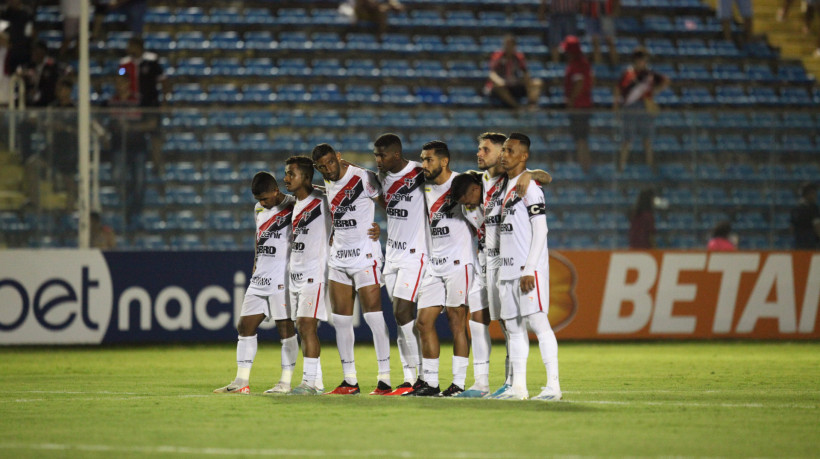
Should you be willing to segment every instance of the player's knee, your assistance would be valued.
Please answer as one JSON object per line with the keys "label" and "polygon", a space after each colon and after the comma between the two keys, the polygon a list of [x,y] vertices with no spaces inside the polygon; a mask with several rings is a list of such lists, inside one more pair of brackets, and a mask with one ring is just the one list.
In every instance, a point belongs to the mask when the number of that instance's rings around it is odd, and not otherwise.
{"label": "player's knee", "polygon": [[414,317],[413,305],[405,300],[397,299],[397,305],[395,315],[396,320],[399,325],[404,325],[412,321]]}
{"label": "player's knee", "polygon": [[295,335],[295,329],[294,322],[288,319],[280,320],[276,321],[276,326],[281,338],[289,338]]}
{"label": "player's knee", "polygon": [[296,323],[296,327],[302,335],[307,335],[315,332],[317,327],[314,319],[308,318],[298,318]]}

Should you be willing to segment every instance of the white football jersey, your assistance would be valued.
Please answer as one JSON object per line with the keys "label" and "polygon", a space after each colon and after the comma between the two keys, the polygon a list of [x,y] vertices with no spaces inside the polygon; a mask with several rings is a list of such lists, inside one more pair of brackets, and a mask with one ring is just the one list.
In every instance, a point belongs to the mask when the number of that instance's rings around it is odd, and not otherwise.
{"label": "white football jersey", "polygon": [[[521,277],[531,249],[532,231],[530,220],[538,218],[546,220],[544,192],[537,186],[529,186],[525,196],[518,196],[515,190],[517,177],[509,180],[504,195],[502,206],[501,222],[499,226],[500,232],[500,242],[501,264],[499,275],[499,280],[515,280]],[[546,242],[543,247],[539,248],[538,263],[535,267],[537,271],[548,272],[548,250]]]}
{"label": "white football jersey", "polygon": [[382,258],[380,245],[371,240],[367,233],[373,224],[375,207],[372,199],[380,194],[380,189],[374,174],[354,166],[348,166],[346,173],[337,181],[325,181],[326,191],[333,227],[333,241],[328,261],[329,266],[336,268],[365,268],[373,265],[374,261]]}
{"label": "white football jersey", "polygon": [[476,249],[470,226],[459,207],[461,207],[451,196],[451,184],[457,173],[453,172],[448,180],[440,185],[429,182],[424,185],[425,200],[427,204],[431,239],[430,264],[428,272],[435,276],[444,276],[457,270],[467,264],[474,263]]}
{"label": "white football jersey", "polygon": [[504,173],[492,178],[486,170],[482,175],[483,193],[482,206],[484,210],[484,221],[483,240],[484,254],[486,255],[487,265],[490,268],[498,268],[502,264],[499,255],[500,242],[499,237],[499,226],[501,219],[503,197],[508,184],[507,175]]}
{"label": "white football jersey", "polygon": [[330,220],[329,211],[325,195],[318,190],[314,190],[309,196],[302,200],[297,200],[293,208],[291,253],[290,257],[289,268],[291,278],[296,281],[308,281],[312,279],[316,282],[324,282],[328,257],[330,230]]}
{"label": "white football jersey", "polygon": [[420,163],[410,160],[404,169],[397,173],[386,173],[379,176],[386,205],[387,229],[386,259],[395,265],[415,263],[421,258],[427,255],[430,237],[427,220],[423,189],[424,181],[423,171]]}
{"label": "white football jersey", "polygon": [[257,202],[254,210],[256,225],[256,257],[255,268],[246,293],[258,295],[269,295],[277,291],[284,291],[287,284],[287,268],[289,255],[293,207],[295,200],[292,196],[286,195],[284,200],[277,206],[267,209]]}

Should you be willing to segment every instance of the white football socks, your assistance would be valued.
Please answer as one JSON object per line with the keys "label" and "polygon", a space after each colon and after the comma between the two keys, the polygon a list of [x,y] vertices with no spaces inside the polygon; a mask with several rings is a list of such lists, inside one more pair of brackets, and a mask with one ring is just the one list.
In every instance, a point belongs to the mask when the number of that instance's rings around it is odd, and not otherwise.
{"label": "white football socks", "polygon": [[423,377],[424,381],[431,387],[439,387],[439,358],[431,359],[426,359],[425,357],[422,361]]}
{"label": "white football socks", "polygon": [[303,374],[302,383],[314,386],[315,382],[317,378],[318,358],[309,358],[305,357],[303,360]]}
{"label": "white football socks", "polygon": [[355,364],[354,349],[355,337],[353,327],[353,317],[344,315],[332,314],[333,318],[333,322],[336,332],[337,347],[339,352],[345,381],[349,384],[354,385],[358,384]]}
{"label": "white football socks", "polygon": [[523,394],[527,394],[526,370],[528,354],[529,354],[529,343],[526,329],[521,318],[514,318],[516,319],[505,320],[509,334],[510,352],[510,359],[513,373],[512,382],[513,389],[517,392]]}
{"label": "white football socks", "polygon": [[506,350],[505,363],[505,385],[512,385],[512,367],[510,361],[510,344],[509,333],[505,325],[500,321],[501,327],[505,337],[505,346]]}
{"label": "white football socks", "polygon": [[469,325],[471,334],[471,338],[473,358],[473,364],[475,383],[475,387],[485,390],[489,389],[489,365],[491,349],[489,331],[489,327],[481,323],[470,320]]}
{"label": "white football socks", "polygon": [[292,337],[280,340],[282,346],[281,351],[281,362],[282,374],[279,381],[289,384],[291,384],[293,372],[298,358],[299,348],[298,340],[296,335],[292,336]]}
{"label": "white football socks", "polygon": [[417,337],[414,332],[415,328],[415,319],[406,324],[398,327],[398,344],[400,355],[403,365],[404,381],[413,384],[421,373],[418,371],[419,355],[419,345]]}
{"label": "white football socks", "polygon": [[248,382],[251,369],[258,348],[257,335],[251,336],[239,336],[237,344],[237,371],[236,380]]}
{"label": "white football socks", "polygon": [[384,312],[379,311],[375,312],[363,313],[364,318],[372,332],[378,365],[378,379],[391,386],[390,375],[390,342],[386,324],[383,313]]}
{"label": "white football socks", "polygon": [[552,330],[546,313],[538,312],[527,317],[527,321],[530,327],[535,333],[538,339],[541,356],[546,368],[547,376],[547,387],[560,390],[558,366],[558,352],[557,341],[553,330]]}
{"label": "white football socks", "polygon": [[469,365],[469,357],[452,356],[453,383],[462,389],[466,388],[465,387],[467,369]]}

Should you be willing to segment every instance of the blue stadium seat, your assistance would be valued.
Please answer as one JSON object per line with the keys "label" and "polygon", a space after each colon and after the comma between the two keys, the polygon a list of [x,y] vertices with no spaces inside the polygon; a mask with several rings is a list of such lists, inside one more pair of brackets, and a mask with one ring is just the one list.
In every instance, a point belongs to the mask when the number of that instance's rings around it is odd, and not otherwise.
{"label": "blue stadium seat", "polygon": [[781,64],[778,69],[777,77],[780,82],[803,84],[814,84],[814,78],[806,73],[805,68],[800,64],[795,64],[791,65],[785,64]]}
{"label": "blue stadium seat", "polygon": [[169,151],[175,151],[185,153],[199,153],[203,151],[202,145],[193,132],[175,132],[167,135],[165,141],[164,150]]}
{"label": "blue stadium seat", "polygon": [[226,51],[231,51],[244,49],[244,42],[237,31],[220,31],[218,32],[214,32],[210,34],[209,38],[211,49]]}
{"label": "blue stadium seat", "polygon": [[417,60],[413,67],[416,76],[423,78],[432,78],[439,79],[448,77],[447,72],[442,65],[441,61],[437,60]]}
{"label": "blue stadium seat", "polygon": [[474,107],[485,106],[487,101],[485,97],[478,92],[474,87],[466,86],[450,86],[448,90],[449,103],[456,105]]}
{"label": "blue stadium seat", "polygon": [[666,35],[673,35],[675,31],[675,26],[668,16],[654,15],[645,15],[642,19],[644,29],[651,32],[655,32]]}
{"label": "blue stadium seat", "polygon": [[783,113],[783,127],[790,129],[804,129],[808,130],[817,129],[818,124],[812,114],[803,112],[787,112],[789,111]]}
{"label": "blue stadium seat", "polygon": [[788,86],[780,88],[780,102],[786,106],[797,106],[801,107],[814,106],[815,104],[812,96],[805,88],[799,87]]}
{"label": "blue stadium seat", "polygon": [[164,25],[174,24],[176,21],[175,15],[168,6],[151,6],[146,12],[144,16],[144,22],[149,23]]}
{"label": "blue stadium seat", "polygon": [[373,34],[355,33],[349,33],[346,37],[346,48],[350,50],[365,52],[372,52],[379,51],[381,47],[379,43],[376,39]]}
{"label": "blue stadium seat", "polygon": [[678,77],[683,80],[702,82],[710,81],[713,77],[711,73],[707,70],[705,66],[701,64],[680,64],[678,67]]}
{"label": "blue stadium seat", "polygon": [[[278,42],[275,41],[270,31],[249,31],[244,33],[244,38],[245,48],[251,50],[271,50],[278,46]],[[247,19],[253,19],[249,16],[246,16]]]}
{"label": "blue stadium seat", "polygon": [[693,175],[686,165],[679,163],[666,163],[660,165],[658,169],[661,177],[665,180],[672,182],[678,181],[685,182],[692,180]]}
{"label": "blue stadium seat", "polygon": [[423,116],[419,117],[417,121],[418,127],[422,128],[437,129],[445,129],[450,127],[450,121],[446,113],[439,110],[426,110]]}
{"label": "blue stadium seat", "polygon": [[717,103],[707,87],[690,86],[682,88],[681,97],[681,102],[686,105],[697,106],[713,106]]}
{"label": "blue stadium seat", "polygon": [[[201,205],[203,202],[202,198],[196,189],[192,186],[176,186],[166,188],[165,198],[166,204],[172,204],[183,205],[187,207],[192,206]],[[184,221],[186,226],[186,227],[171,225],[171,218],[169,215],[169,226],[188,230],[194,224],[187,218],[175,221],[174,223]],[[175,215],[179,216],[183,213],[180,212]]]}
{"label": "blue stadium seat", "polygon": [[430,27],[437,27],[444,26],[445,23],[438,11],[425,9],[414,9],[409,12],[409,25],[413,26]]}
{"label": "blue stadium seat", "polygon": [[734,64],[715,64],[712,69],[712,75],[713,79],[728,82],[745,82],[749,81],[749,75],[740,69],[738,65]]}
{"label": "blue stadium seat", "polygon": [[482,80],[487,78],[487,72],[479,68],[474,61],[462,60],[455,60],[447,62],[448,76],[460,79],[469,79]]}
{"label": "blue stadium seat", "polygon": [[454,52],[466,54],[471,53],[479,53],[483,52],[482,48],[478,45],[472,36],[458,35],[449,35],[445,37],[445,42],[450,52]]}
{"label": "blue stadium seat", "polygon": [[215,76],[241,76],[245,75],[245,68],[238,58],[234,57],[221,57],[212,59],[210,69],[211,74]]}
{"label": "blue stadium seat", "polygon": [[232,163],[227,161],[214,161],[205,165],[205,174],[208,179],[215,182],[234,182],[238,180],[239,176],[234,169]]}
{"label": "blue stadium seat", "polygon": [[340,50],[344,49],[345,45],[344,41],[338,33],[334,32],[316,32],[311,35],[312,49],[317,50],[326,50],[324,51]]}
{"label": "blue stadium seat", "polygon": [[348,59],[346,62],[346,75],[353,76],[359,78],[378,77],[381,73],[372,59]]}
{"label": "blue stadium seat", "polygon": [[757,105],[770,106],[780,105],[780,99],[775,93],[773,88],[769,87],[764,87],[756,86],[749,89],[749,96]]}
{"label": "blue stadium seat", "polygon": [[660,231],[688,231],[693,230],[696,226],[696,221],[694,215],[689,212],[670,212],[665,218],[659,219],[657,226]]}
{"label": "blue stadium seat", "polygon": [[231,251],[238,250],[240,248],[235,239],[234,236],[225,234],[226,235],[215,235],[208,238],[207,246],[212,250],[225,251]]}
{"label": "blue stadium seat", "polygon": [[239,176],[243,178],[250,178],[254,176],[257,172],[262,171],[270,171],[270,166],[267,162],[261,161],[254,161],[250,162],[241,163],[239,167]]}
{"label": "blue stadium seat", "polygon": [[413,105],[419,103],[419,98],[412,94],[406,86],[400,85],[385,85],[381,87],[380,98],[381,102],[389,104],[404,105]]}
{"label": "blue stadium seat", "polygon": [[789,134],[782,137],[781,145],[785,153],[817,153],[818,151],[810,137],[806,135],[797,135]]}
{"label": "blue stadium seat", "polygon": [[678,41],[678,51],[681,55],[701,57],[702,58],[710,58],[715,56],[714,50],[706,43],[701,39],[682,39]]}
{"label": "blue stadium seat", "polygon": [[[103,207],[111,208],[115,208],[121,206],[121,202],[118,190],[112,186],[104,186],[99,188],[99,196],[100,202]],[[0,228],[2,228],[1,224]]]}
{"label": "blue stadium seat", "polygon": [[395,33],[388,34],[384,34],[382,38],[381,48],[383,51],[407,53],[414,53],[419,51],[419,49],[410,39],[408,35]]}
{"label": "blue stadium seat", "polygon": [[169,71],[172,69],[167,69],[166,73],[170,75],[198,77],[204,77],[211,74],[211,69],[203,57],[193,57],[189,58],[184,58],[177,61],[173,72]]}
{"label": "blue stadium seat", "polygon": [[715,136],[717,151],[722,154],[735,153],[742,154],[747,150],[748,146],[745,138],[739,134],[719,134]]}
{"label": "blue stadium seat", "polygon": [[344,77],[346,74],[346,70],[341,65],[338,59],[314,59],[312,62],[312,74],[317,76],[330,77],[332,78],[337,77]]}
{"label": "blue stadium seat", "polygon": [[212,127],[220,128],[227,127],[240,128],[245,127],[249,124],[242,112],[234,110],[220,110],[211,112],[207,123]]}
{"label": "blue stadium seat", "polygon": [[171,115],[163,119],[163,126],[168,127],[186,127],[190,128],[197,127],[204,127],[208,124],[208,120],[199,110],[175,110]]}
{"label": "blue stadium seat", "polygon": [[217,103],[221,104],[238,103],[243,101],[243,97],[236,85],[228,83],[229,84],[222,84],[210,85],[206,101],[210,103]]}
{"label": "blue stadium seat", "polygon": [[280,49],[294,52],[299,51],[307,51],[311,49],[312,44],[308,37],[307,33],[303,31],[285,31],[278,34],[278,48]]}
{"label": "blue stadium seat", "polygon": [[207,132],[203,138],[203,148],[208,151],[220,153],[235,153],[237,150],[237,146],[230,133],[226,132]]}
{"label": "blue stadium seat", "polygon": [[725,179],[745,182],[753,182],[761,179],[760,177],[754,167],[754,166],[747,164],[728,164],[724,172]]}
{"label": "blue stadium seat", "polygon": [[175,12],[174,21],[178,24],[201,25],[205,25],[209,23],[209,17],[200,7],[190,7],[179,9]]}
{"label": "blue stadium seat", "polygon": [[714,40],[710,42],[710,45],[713,55],[719,58],[737,58],[742,57],[742,53],[738,49],[733,42],[724,40]]}
{"label": "blue stadium seat", "polygon": [[[348,102],[370,104],[374,104],[379,102],[380,98],[377,92],[372,86],[364,85],[346,85],[345,97]],[[372,121],[371,124],[361,125],[364,126],[373,126]]]}
{"label": "blue stadium seat", "polygon": [[238,8],[232,7],[216,7],[210,9],[209,19],[212,24],[219,24],[223,26],[239,26],[245,24],[245,18],[240,12]]}
{"label": "blue stadium seat", "polygon": [[352,133],[344,135],[343,137],[339,139],[339,149],[347,152],[370,153],[373,151],[373,141],[367,133],[359,132],[361,133]]}
{"label": "blue stadium seat", "polygon": [[745,67],[745,73],[750,81],[766,84],[776,83],[777,79],[768,64],[747,64]]}
{"label": "blue stadium seat", "polygon": [[161,235],[147,234],[141,234],[136,236],[133,245],[135,249],[150,251],[162,251],[167,250],[168,246]]}
{"label": "blue stadium seat", "polygon": [[694,204],[695,200],[694,196],[691,190],[684,188],[669,188],[664,195],[669,201],[670,205],[679,208],[685,206],[689,206]]}
{"label": "blue stadium seat", "polygon": [[763,194],[759,189],[751,188],[736,188],[731,190],[730,194],[730,198],[735,205],[743,207],[754,207],[761,206],[768,207],[768,203]]}
{"label": "blue stadium seat", "polygon": [[183,251],[194,250],[203,250],[205,247],[199,236],[190,234],[186,235],[172,237],[169,246],[171,250]]}
{"label": "blue stadium seat", "polygon": [[254,103],[269,103],[276,100],[276,95],[269,84],[264,83],[262,84],[242,85],[242,101]]}
{"label": "blue stadium seat", "polygon": [[769,154],[781,152],[781,147],[779,143],[772,134],[753,134],[749,136],[749,152],[754,153]]}
{"label": "blue stadium seat", "polygon": [[309,100],[309,95],[306,91],[304,85],[300,84],[284,84],[277,87],[277,101],[300,103]]}
{"label": "blue stadium seat", "polygon": [[306,25],[310,24],[311,19],[305,8],[280,8],[277,12],[276,23],[283,25]]}
{"label": "blue stadium seat", "polygon": [[250,133],[247,132],[239,134],[237,146],[239,150],[248,152],[269,153],[276,150],[272,141],[270,140],[268,135],[264,133]]}
{"label": "blue stadium seat", "polygon": [[176,34],[176,49],[192,51],[202,51],[210,49],[210,43],[201,31],[183,31]]}
{"label": "blue stadium seat", "polygon": [[467,10],[449,10],[445,12],[444,18],[448,26],[455,28],[468,28],[479,27],[481,23],[475,17],[473,11]]}
{"label": "blue stadium seat", "polygon": [[171,162],[166,164],[163,182],[201,182],[203,178],[201,173],[195,165],[191,162],[184,161],[182,162]]}
{"label": "blue stadium seat", "polygon": [[411,68],[408,60],[404,59],[385,59],[380,62],[380,74],[385,77],[398,78],[413,78],[415,75],[415,71]]}
{"label": "blue stadium seat", "polygon": [[318,84],[316,85],[311,85],[310,88],[309,101],[313,102],[330,103],[342,103],[346,100],[344,95],[340,91],[336,84]]}

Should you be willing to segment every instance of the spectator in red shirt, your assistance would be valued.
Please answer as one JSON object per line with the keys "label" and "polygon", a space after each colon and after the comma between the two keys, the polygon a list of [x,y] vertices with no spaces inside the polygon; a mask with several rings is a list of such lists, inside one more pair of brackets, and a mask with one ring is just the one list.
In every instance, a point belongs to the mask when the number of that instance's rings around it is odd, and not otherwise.
{"label": "spectator in red shirt", "polygon": [[604,37],[608,47],[610,65],[617,66],[618,60],[618,55],[615,43],[615,19],[620,11],[620,0],[586,0],[583,6],[587,34],[591,37],[593,48],[593,59],[596,64],[600,64],[602,61],[600,46],[601,37]]}
{"label": "spectator in red shirt", "polygon": [[737,236],[733,234],[730,222],[726,221],[722,221],[716,225],[712,232],[711,237],[707,245],[707,250],[712,251],[737,251]]}
{"label": "spectator in red shirt", "polygon": [[641,191],[637,199],[635,206],[632,210],[630,215],[629,246],[632,249],[652,249],[656,247],[655,237],[656,231],[653,211],[655,194],[654,189],[648,188]]}
{"label": "spectator in red shirt", "polygon": [[590,126],[590,110],[592,106],[592,88],[594,84],[594,76],[589,62],[584,55],[577,37],[569,35],[562,44],[562,48],[569,60],[565,70],[564,87],[566,103],[569,110],[570,131],[576,145],[577,158],[584,171],[588,171],[591,162],[588,141]]}
{"label": "spectator in red shirt", "polygon": [[516,42],[514,36],[508,34],[504,39],[503,49],[497,51],[492,54],[489,65],[490,69],[488,81],[485,86],[485,92],[499,99],[508,107],[516,109],[520,106],[520,101],[523,97],[527,97],[528,107],[532,110],[536,109],[542,86],[541,80],[537,78],[531,78],[528,72],[524,55],[516,49]]}
{"label": "spectator in red shirt", "polygon": [[615,111],[622,108],[622,141],[619,156],[619,170],[623,170],[627,162],[632,141],[639,138],[643,141],[647,165],[654,168],[654,159],[652,147],[652,140],[654,136],[654,119],[658,112],[658,107],[653,98],[654,94],[663,91],[670,83],[668,77],[656,72],[649,68],[649,54],[643,47],[637,47],[632,54],[632,65],[625,70],[615,88],[613,102]]}

